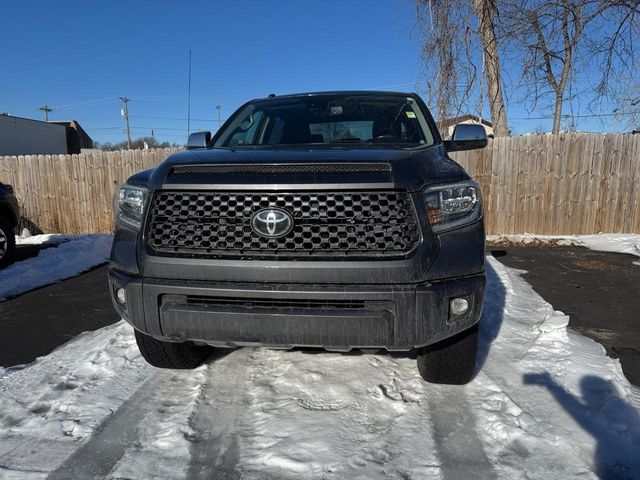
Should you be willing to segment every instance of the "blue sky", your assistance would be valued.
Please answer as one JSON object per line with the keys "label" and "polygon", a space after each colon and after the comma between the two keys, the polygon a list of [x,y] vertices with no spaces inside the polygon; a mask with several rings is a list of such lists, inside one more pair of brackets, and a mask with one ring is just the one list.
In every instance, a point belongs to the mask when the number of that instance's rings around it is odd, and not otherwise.
{"label": "blue sky", "polygon": [[[388,89],[404,91],[421,91],[420,39],[415,26],[415,6],[412,0],[371,0],[175,1],[49,1],[21,0],[3,2],[0,26],[4,39],[0,44],[0,112],[31,118],[43,118],[38,108],[46,103],[54,108],[49,119],[76,119],[98,141],[119,141],[125,138],[119,96],[130,96],[129,110],[133,137],[150,135],[152,129],[159,140],[184,143],[187,132],[188,51],[192,49],[191,130],[216,129],[216,105],[222,105],[222,120],[248,99],[274,93],[343,89]],[[517,134],[530,131],[551,121],[525,118],[549,115],[547,110],[528,113],[516,98],[509,98],[509,123]],[[580,118],[580,128],[613,130],[625,128],[621,125]]]}

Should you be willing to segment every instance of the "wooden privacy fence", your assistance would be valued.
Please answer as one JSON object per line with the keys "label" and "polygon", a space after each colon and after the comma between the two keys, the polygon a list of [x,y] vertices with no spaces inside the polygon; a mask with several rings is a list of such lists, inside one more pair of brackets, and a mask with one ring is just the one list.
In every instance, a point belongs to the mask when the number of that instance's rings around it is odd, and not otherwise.
{"label": "wooden privacy fence", "polygon": [[603,232],[610,233],[640,233],[640,135],[626,134],[573,134],[518,136],[492,139],[486,149],[451,154],[481,183],[488,234],[536,233],[541,234],[590,234]]}
{"label": "wooden privacy fence", "polygon": [[53,232],[73,234],[89,232],[110,232],[113,228],[113,218],[112,207],[116,185],[138,171],[154,167],[177,149],[155,149],[151,150],[128,150],[109,152],[97,152],[75,155],[37,155],[0,157],[0,182],[12,184],[21,207],[23,219],[21,226],[29,228],[33,232],[42,231],[46,233]]}
{"label": "wooden privacy fence", "polygon": [[[488,234],[534,233],[541,234],[586,234],[604,232],[640,233],[640,135],[622,134],[561,134],[491,139],[486,149],[451,154],[481,183]],[[24,224],[46,232],[75,233],[112,231],[112,204],[115,185],[137,171],[153,167],[175,150],[159,149],[95,153],[75,155],[40,155],[12,157],[0,157],[0,181],[14,185],[23,210]]]}

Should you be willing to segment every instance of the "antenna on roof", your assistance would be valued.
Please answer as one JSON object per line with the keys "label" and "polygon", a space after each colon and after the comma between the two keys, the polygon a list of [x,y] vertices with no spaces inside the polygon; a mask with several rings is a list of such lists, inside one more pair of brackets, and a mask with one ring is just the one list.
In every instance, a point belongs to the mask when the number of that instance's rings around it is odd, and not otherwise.
{"label": "antenna on roof", "polygon": [[276,94],[272,93],[268,95],[268,98],[275,98],[276,96]]}
{"label": "antenna on roof", "polygon": [[188,136],[190,133],[190,124],[191,102],[191,57],[192,59],[191,49],[189,49],[189,61],[188,82],[188,111],[187,124]]}

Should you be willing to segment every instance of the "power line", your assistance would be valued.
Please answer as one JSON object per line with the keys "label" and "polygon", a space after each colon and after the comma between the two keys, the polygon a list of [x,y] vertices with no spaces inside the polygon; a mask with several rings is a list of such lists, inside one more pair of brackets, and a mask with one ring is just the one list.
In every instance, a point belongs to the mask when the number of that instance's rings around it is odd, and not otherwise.
{"label": "power line", "polygon": [[84,101],[65,104],[54,106],[52,108],[59,110],[73,109],[75,107],[82,107],[82,106],[86,107],[115,102],[118,99],[114,97],[105,97],[97,99]]}
{"label": "power line", "polygon": [[[118,101],[118,97],[103,97],[95,99],[50,106],[55,110],[70,110],[83,107],[94,107],[116,102]],[[135,95],[127,97],[131,100],[142,101],[160,101],[181,102],[189,98],[186,96],[140,96]],[[218,100],[214,97],[206,96],[192,96],[191,98],[196,100],[211,101]]]}
{"label": "power line", "polygon": [[[561,115],[561,118],[591,118],[608,117],[617,116],[634,115],[638,115],[640,112],[613,112],[615,113],[592,114],[578,114],[574,115],[570,114],[565,114]],[[538,117],[509,117],[510,120],[542,120],[553,119],[553,116],[542,116]]]}
{"label": "power line", "polygon": [[[188,96],[145,96],[132,95],[130,98],[137,101],[145,101],[156,102],[154,101],[163,102],[182,102],[188,99]],[[215,97],[207,96],[192,96],[191,98],[192,100],[213,101],[220,100]]]}
{"label": "power line", "polygon": [[[188,119],[184,117],[170,117],[150,115],[130,115],[130,118],[143,118],[156,119],[167,120],[184,121]],[[214,123],[215,119],[192,118],[190,120],[193,122],[209,122]]]}
{"label": "power line", "polygon": [[[129,130],[154,130],[184,132],[187,130],[184,128],[168,128],[158,127],[136,126],[132,126]],[[100,131],[115,130],[119,130],[123,127],[119,126],[111,126],[107,127],[97,127],[84,129],[87,131]]]}
{"label": "power line", "polygon": [[[589,118],[610,117],[620,115],[636,115],[640,112],[615,112],[613,113],[571,115],[563,113],[562,118]],[[186,132],[185,128],[156,127],[154,126],[131,126],[129,130],[152,130],[165,131]],[[143,115],[131,115],[130,118],[145,118],[158,119],[179,120],[183,121],[187,119],[180,117],[167,117]],[[552,119],[552,116],[540,116],[536,117],[510,117],[510,120],[541,120]],[[87,128],[84,130],[91,131],[118,130],[122,128],[119,126],[106,126],[102,127]],[[212,119],[190,119],[193,121],[204,121],[213,123],[216,121]]]}
{"label": "power line", "polygon": [[406,83],[394,84],[390,85],[380,86],[366,88],[363,90],[384,90],[394,88],[411,86],[415,87],[415,86],[417,82],[410,82]]}

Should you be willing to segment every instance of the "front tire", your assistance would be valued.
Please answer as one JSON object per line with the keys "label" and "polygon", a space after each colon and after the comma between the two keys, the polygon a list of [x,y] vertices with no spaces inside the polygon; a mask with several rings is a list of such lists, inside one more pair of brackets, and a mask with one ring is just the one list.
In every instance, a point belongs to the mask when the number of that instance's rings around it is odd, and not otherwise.
{"label": "front tire", "polygon": [[191,342],[177,343],[167,342],[159,340],[135,330],[135,336],[138,347],[142,355],[149,364],[155,367],[167,369],[194,369],[205,361],[212,353],[213,347],[197,345]]}
{"label": "front tire", "polygon": [[4,218],[0,217],[0,270],[14,262],[15,256],[15,234],[12,227]]}
{"label": "front tire", "polygon": [[479,325],[477,324],[471,328],[445,340],[418,350],[417,361],[418,369],[422,378],[428,382],[439,384],[462,385],[470,382],[474,374],[478,344],[478,337]]}

